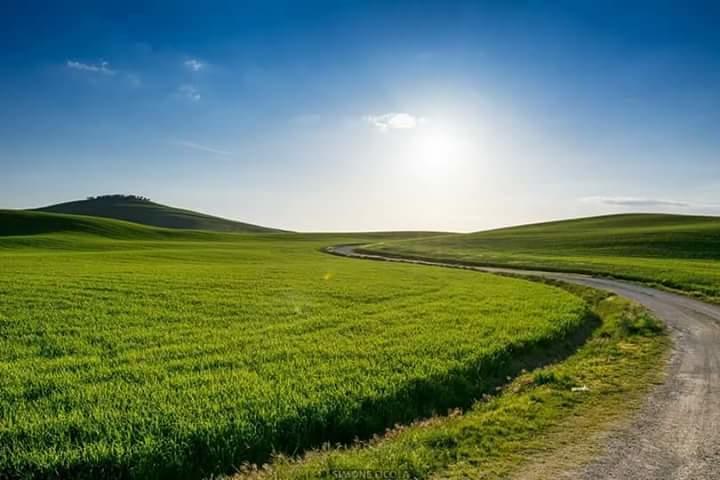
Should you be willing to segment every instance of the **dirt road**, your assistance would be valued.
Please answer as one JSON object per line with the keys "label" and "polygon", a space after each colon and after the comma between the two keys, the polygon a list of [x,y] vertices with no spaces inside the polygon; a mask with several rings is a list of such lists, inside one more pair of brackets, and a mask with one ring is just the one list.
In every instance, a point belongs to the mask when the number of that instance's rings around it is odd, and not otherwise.
{"label": "dirt road", "polygon": [[578,479],[657,480],[663,479],[694,480],[720,479],[720,307],[679,295],[622,281],[577,274],[462,266],[433,262],[400,259],[357,253],[352,246],[338,246],[327,249],[329,253],[351,257],[468,269],[481,271],[533,275],[575,283],[609,291],[642,304],[669,326],[674,342],[673,352],[669,363],[665,382],[653,390],[638,415],[625,427],[611,435],[604,451],[598,458],[578,471],[568,472],[566,478]]}

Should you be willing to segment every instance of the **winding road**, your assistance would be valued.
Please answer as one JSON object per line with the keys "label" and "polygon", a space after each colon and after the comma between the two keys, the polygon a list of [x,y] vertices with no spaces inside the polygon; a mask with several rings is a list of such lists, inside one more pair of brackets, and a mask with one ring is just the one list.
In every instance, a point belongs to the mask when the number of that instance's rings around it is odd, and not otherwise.
{"label": "winding road", "polygon": [[353,246],[337,246],[326,249],[328,253],[349,257],[457,268],[496,273],[509,273],[544,277],[588,286],[608,291],[642,304],[669,326],[674,343],[664,383],[653,389],[641,410],[628,425],[611,434],[602,454],[578,471],[568,473],[567,478],[579,479],[648,480],[672,479],[683,480],[720,480],[720,307],[683,296],[623,281],[578,274],[481,267],[371,255],[357,252]]}

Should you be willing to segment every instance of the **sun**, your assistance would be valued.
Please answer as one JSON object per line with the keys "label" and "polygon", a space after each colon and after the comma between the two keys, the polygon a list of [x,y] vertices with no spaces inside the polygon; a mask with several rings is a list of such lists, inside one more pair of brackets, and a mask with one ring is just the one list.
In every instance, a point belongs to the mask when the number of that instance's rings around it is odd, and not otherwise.
{"label": "sun", "polygon": [[452,168],[465,153],[465,149],[466,143],[458,132],[447,129],[436,128],[418,132],[413,143],[413,161],[415,162],[420,173],[435,174]]}
{"label": "sun", "polygon": [[452,155],[458,147],[458,142],[452,135],[445,131],[439,130],[421,134],[418,140],[418,148],[421,150],[422,154],[435,157],[442,157]]}

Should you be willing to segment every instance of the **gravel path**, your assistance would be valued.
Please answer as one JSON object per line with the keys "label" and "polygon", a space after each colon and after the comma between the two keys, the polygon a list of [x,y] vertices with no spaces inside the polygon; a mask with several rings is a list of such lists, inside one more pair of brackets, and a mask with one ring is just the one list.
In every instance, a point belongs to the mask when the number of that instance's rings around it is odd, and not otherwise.
{"label": "gravel path", "polygon": [[452,265],[435,262],[399,259],[357,253],[352,246],[328,247],[329,253],[351,257],[468,269],[491,272],[535,275],[584,285],[612,292],[642,304],[668,325],[674,341],[674,345],[665,381],[651,392],[644,406],[627,426],[611,434],[603,453],[599,457],[577,471],[569,472],[563,477],[572,479],[655,480],[665,479],[692,480],[720,479],[720,307],[679,295],[622,281],[576,274]]}

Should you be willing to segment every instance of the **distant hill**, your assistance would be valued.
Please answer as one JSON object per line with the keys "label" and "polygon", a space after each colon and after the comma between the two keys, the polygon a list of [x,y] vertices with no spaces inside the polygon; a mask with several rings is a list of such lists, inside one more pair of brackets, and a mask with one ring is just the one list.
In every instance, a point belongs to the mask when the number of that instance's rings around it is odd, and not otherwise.
{"label": "distant hill", "polygon": [[221,239],[226,236],[213,232],[168,229],[143,225],[119,220],[79,215],[60,214],[22,210],[0,210],[0,237],[8,238],[33,236],[40,237],[51,235],[73,235],[75,239],[80,235],[89,237],[96,237],[120,240],[164,240]]}
{"label": "distant hill", "polygon": [[618,214],[528,225],[469,234],[463,241],[470,245],[526,251],[540,251],[565,255],[571,253],[601,255],[689,258],[707,258],[720,259],[720,217],[661,214]]}
{"label": "distant hill", "polygon": [[230,233],[237,232],[257,233],[280,232],[280,230],[235,221],[187,210],[172,207],[156,203],[145,197],[129,195],[104,195],[83,200],[68,202],[36,209],[32,211],[80,215],[109,218],[158,227],[177,229],[188,229]]}
{"label": "distant hill", "polygon": [[720,217],[661,214],[620,214],[535,224],[467,234],[444,235],[410,240],[388,240],[368,246],[366,250],[410,257],[486,265],[610,275],[619,278],[644,282],[682,291],[700,298],[720,304]]}
{"label": "distant hill", "polygon": [[515,254],[565,255],[599,255],[632,257],[691,258],[720,259],[720,217],[678,215],[668,214],[619,214],[534,224],[466,234],[459,234],[397,242],[392,245],[388,244],[388,249],[401,250],[407,253],[424,254],[451,253],[472,255],[511,252]]}

